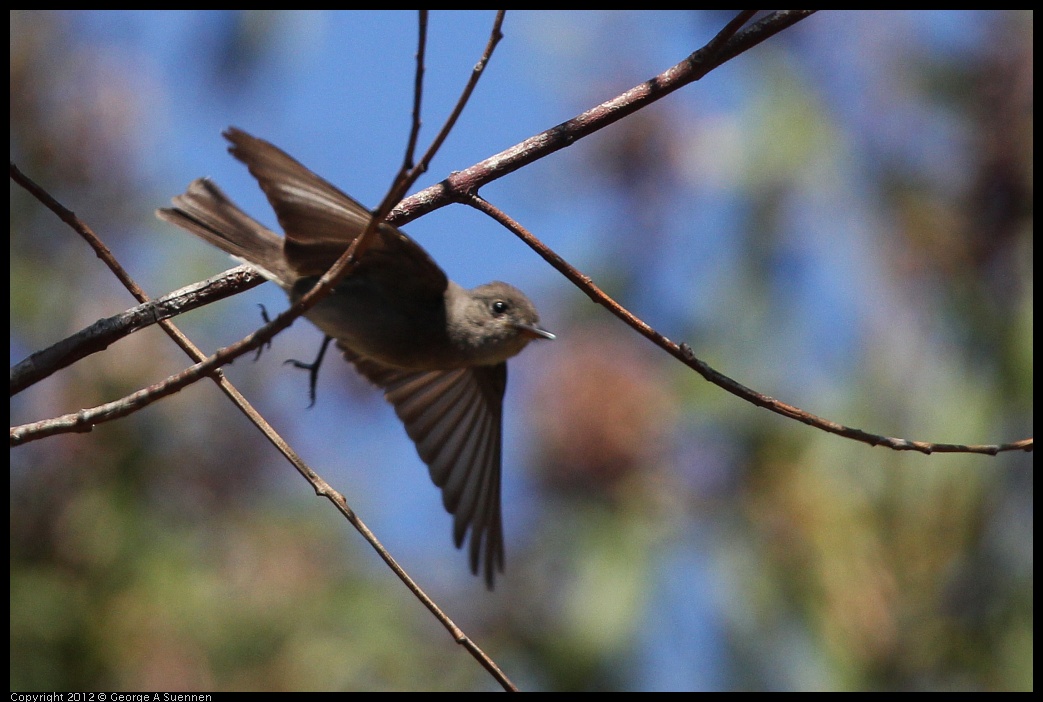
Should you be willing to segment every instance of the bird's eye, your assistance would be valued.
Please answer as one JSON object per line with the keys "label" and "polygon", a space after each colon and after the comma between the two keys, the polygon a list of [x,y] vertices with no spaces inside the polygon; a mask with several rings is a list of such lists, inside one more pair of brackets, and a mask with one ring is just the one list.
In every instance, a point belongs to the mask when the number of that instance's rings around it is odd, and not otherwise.
{"label": "bird's eye", "polygon": [[491,308],[494,314],[498,316],[505,314],[509,309],[509,304],[502,300],[496,300],[491,304]]}

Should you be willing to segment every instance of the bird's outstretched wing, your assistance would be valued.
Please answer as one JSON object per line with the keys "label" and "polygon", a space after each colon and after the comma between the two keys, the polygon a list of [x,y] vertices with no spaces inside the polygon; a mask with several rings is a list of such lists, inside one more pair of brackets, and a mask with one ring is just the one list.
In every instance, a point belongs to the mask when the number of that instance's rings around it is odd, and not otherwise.
{"label": "bird's outstretched wing", "polygon": [[385,397],[394,407],[422,459],[428,466],[432,480],[442,491],[443,505],[454,517],[454,542],[459,549],[470,529],[469,555],[471,569],[476,575],[481,571],[488,587],[492,589],[497,571],[503,572],[504,556],[501,505],[501,458],[502,404],[507,378],[506,364],[428,371],[403,371],[360,357],[341,346],[345,356],[364,376],[384,390]]}

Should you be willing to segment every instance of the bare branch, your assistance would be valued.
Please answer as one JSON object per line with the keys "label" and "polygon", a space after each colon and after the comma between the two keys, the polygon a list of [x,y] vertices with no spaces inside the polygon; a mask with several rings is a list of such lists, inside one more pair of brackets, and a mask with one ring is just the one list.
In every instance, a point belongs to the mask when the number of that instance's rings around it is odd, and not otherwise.
{"label": "bare branch", "polygon": [[690,347],[685,343],[678,344],[657,331],[606,294],[588,276],[584,275],[508,215],[477,195],[471,195],[466,203],[491,217],[511,231],[597,303],[603,306],[628,325],[701,375],[710,382],[742,399],[781,415],[795,419],[813,427],[874,446],[881,446],[901,451],[916,451],[926,454],[937,452],[995,454],[1011,451],[1032,451],[1033,439],[1026,439],[1007,444],[979,445],[952,444],[917,441],[881,436],[835,423],[753,390],[717,371],[695,356]]}
{"label": "bare branch", "polygon": [[679,63],[656,76],[585,112],[461,171],[399,203],[387,218],[390,223],[400,225],[454,201],[465,202],[469,194],[477,192],[479,188],[600,130],[689,84],[700,79],[710,71],[779,32],[811,15],[813,10],[788,10],[774,12],[740,33],[735,33],[735,24],[752,11],[745,11],[708,43]]}
{"label": "bare branch", "polygon": [[10,392],[12,396],[58,371],[94,353],[100,352],[118,340],[158,322],[207,305],[264,283],[266,279],[249,266],[242,265],[217,276],[185,287],[156,300],[150,301],[116,315],[98,321],[48,348],[35,352],[11,368]]}

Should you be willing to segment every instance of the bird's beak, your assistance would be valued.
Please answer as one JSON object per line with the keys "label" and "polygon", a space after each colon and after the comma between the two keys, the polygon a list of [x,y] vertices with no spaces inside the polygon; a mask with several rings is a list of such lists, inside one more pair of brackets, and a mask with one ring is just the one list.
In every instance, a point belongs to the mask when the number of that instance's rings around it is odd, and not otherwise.
{"label": "bird's beak", "polygon": [[515,328],[521,332],[523,336],[532,339],[543,339],[552,340],[556,338],[554,334],[535,325],[521,324],[515,324]]}

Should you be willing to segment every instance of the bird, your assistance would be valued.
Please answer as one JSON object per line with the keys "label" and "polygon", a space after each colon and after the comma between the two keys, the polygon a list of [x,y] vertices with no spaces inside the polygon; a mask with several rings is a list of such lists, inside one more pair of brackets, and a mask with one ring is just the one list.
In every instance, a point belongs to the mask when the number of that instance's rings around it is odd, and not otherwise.
{"label": "bird", "polygon": [[[395,226],[380,222],[373,237],[344,278],[304,316],[335,342],[345,358],[363,377],[382,389],[440,490],[444,507],[453,517],[453,541],[460,549],[467,538],[471,572],[483,575],[487,587],[492,591],[497,573],[505,569],[501,495],[502,421],[508,359],[518,354],[531,340],[556,338],[540,326],[536,307],[521,290],[498,280],[468,290],[454,283],[420,245]],[[248,167],[271,205],[285,236],[280,236],[246,214],[208,178],[197,179],[166,208],[157,209],[156,216],[199,237],[259,271],[265,277],[281,286],[294,302],[307,292],[364,230],[372,216],[368,209],[272,144],[232,126],[222,134],[230,142],[229,153]]]}

